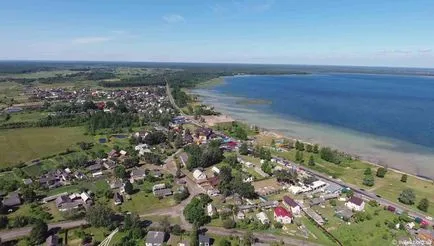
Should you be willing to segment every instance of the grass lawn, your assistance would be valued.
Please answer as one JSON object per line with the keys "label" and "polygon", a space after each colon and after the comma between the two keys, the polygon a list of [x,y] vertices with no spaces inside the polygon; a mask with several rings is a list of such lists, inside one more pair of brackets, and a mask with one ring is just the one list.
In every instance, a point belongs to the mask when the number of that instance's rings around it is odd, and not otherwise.
{"label": "grass lawn", "polygon": [[21,122],[35,122],[44,117],[48,115],[46,112],[32,111],[25,111],[23,112],[10,114],[10,119],[7,121],[4,120],[4,117],[0,118],[0,124],[12,123]]}
{"label": "grass lawn", "polygon": [[[105,234],[106,236],[110,233],[107,229],[103,228],[99,228],[89,227],[90,228],[80,229],[82,228],[71,229],[67,231],[68,239],[67,245],[72,246],[77,246],[82,245],[81,243],[81,239],[79,238],[78,233],[80,231],[84,231],[84,232],[92,235],[94,240],[100,242],[106,238]],[[65,233],[60,233],[59,236],[60,238],[65,239]],[[114,242],[115,237],[114,236],[111,242]],[[117,240],[120,240],[121,237],[116,237]],[[119,234],[121,233],[116,233]]]}
{"label": "grass lawn", "polygon": [[132,212],[138,214],[143,214],[152,210],[173,206],[175,205],[175,201],[170,197],[162,199],[161,200],[157,198],[151,193],[148,194],[142,191],[138,192],[138,193],[131,195],[131,200],[126,200],[123,204],[119,206],[122,212]]}
{"label": "grass lawn", "polygon": [[408,176],[406,183],[400,182],[401,174],[395,172],[389,171],[384,178],[375,177],[375,184],[372,191],[376,193],[389,200],[399,203],[398,199],[399,195],[404,189],[409,188],[413,189],[416,195],[416,200],[415,204],[411,206],[400,203],[401,205],[418,210],[417,206],[419,202],[422,198],[427,198],[430,203],[427,214],[434,217],[434,182],[429,182],[421,180],[411,176]]}
{"label": "grass lawn", "polygon": [[[387,227],[384,222],[387,220],[391,221],[396,215],[379,207],[374,208],[368,205],[365,205],[365,211],[372,215],[372,219],[357,223],[353,222],[349,224],[342,222],[338,217],[329,217],[329,223],[337,223],[334,230],[328,230],[345,245],[390,245],[393,239],[403,236],[407,236],[406,230],[392,230]],[[378,210],[378,214],[374,215],[374,210]],[[332,222],[334,221],[340,221],[338,222]]]}
{"label": "grass lawn", "polygon": [[82,141],[88,141],[92,139],[91,137],[84,135],[84,129],[79,127],[62,128],[56,127],[51,127],[47,128],[30,128],[16,129],[0,130],[0,149],[3,149],[0,153],[0,165],[5,166],[12,166],[20,162],[24,162],[50,155],[65,151],[68,148],[75,147],[77,142]]}
{"label": "grass lawn", "polygon": [[49,159],[48,159],[36,164],[27,166],[22,168],[23,172],[25,172],[28,176],[32,177],[36,177],[40,176],[45,173],[46,173],[51,170],[55,169],[56,165],[56,164],[53,160]]}

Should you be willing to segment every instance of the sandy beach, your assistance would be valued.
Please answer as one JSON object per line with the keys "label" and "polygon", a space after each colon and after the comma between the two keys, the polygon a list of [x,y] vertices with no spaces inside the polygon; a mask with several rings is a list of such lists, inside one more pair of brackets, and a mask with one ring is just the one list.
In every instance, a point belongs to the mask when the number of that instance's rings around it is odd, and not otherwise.
{"label": "sandy beach", "polygon": [[204,103],[213,106],[218,111],[236,120],[243,121],[250,124],[254,124],[277,134],[311,143],[317,143],[321,145],[325,145],[355,155],[368,162],[380,165],[422,177],[434,179],[434,168],[432,168],[434,161],[434,154],[433,150],[422,146],[416,145],[393,139],[388,139],[343,129],[305,122],[302,122],[296,119],[283,118],[282,116],[261,112],[245,105],[232,103],[240,100],[240,97],[235,97],[213,93],[213,90],[206,90],[201,89],[191,91],[200,96],[200,100]]}

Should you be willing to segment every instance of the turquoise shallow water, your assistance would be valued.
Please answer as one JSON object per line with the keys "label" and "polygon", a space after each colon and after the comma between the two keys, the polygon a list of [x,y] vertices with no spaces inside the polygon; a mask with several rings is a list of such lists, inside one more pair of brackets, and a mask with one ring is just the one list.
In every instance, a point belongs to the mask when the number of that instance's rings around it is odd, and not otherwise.
{"label": "turquoise shallow water", "polygon": [[[212,104],[218,109],[236,118],[279,131],[289,136],[329,145],[358,155],[370,161],[385,163],[390,166],[424,176],[434,177],[434,81],[433,77],[357,74],[316,74],[312,75],[264,76],[239,76],[226,78],[225,83],[208,89],[195,91],[202,96],[205,103]],[[236,104],[244,98],[270,100],[272,104]]]}

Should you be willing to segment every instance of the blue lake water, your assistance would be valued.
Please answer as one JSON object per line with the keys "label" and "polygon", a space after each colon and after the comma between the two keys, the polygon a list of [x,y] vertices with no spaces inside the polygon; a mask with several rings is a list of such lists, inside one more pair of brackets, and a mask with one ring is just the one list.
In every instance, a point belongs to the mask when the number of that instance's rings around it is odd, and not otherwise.
{"label": "blue lake water", "polygon": [[[426,163],[424,164],[411,164],[414,172],[419,173],[423,170],[432,170],[434,158],[434,77],[389,75],[353,74],[330,74],[270,76],[238,76],[225,78],[225,83],[205,90],[197,90],[198,94],[203,95],[205,103],[213,104],[218,109],[235,117],[269,128],[273,128],[302,139],[331,143],[334,147],[345,148],[352,144],[350,151],[355,152],[372,160],[383,161],[392,160],[392,164],[403,158],[396,156],[392,156],[393,153],[406,154],[408,161]],[[251,99],[269,100],[272,104],[236,104],[246,98]],[[401,163],[397,168],[408,169],[407,164]],[[280,124],[272,123],[270,119],[280,120]],[[387,152],[379,153],[378,148]],[[336,136],[339,131],[340,135]]]}

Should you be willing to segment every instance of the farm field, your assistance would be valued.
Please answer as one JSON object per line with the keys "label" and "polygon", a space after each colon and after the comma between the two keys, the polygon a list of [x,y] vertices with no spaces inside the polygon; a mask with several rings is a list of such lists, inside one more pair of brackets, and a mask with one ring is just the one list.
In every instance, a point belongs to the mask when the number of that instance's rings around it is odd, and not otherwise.
{"label": "farm field", "polygon": [[92,137],[84,135],[84,129],[77,127],[66,128],[52,127],[47,128],[30,128],[16,129],[0,130],[0,147],[2,150],[0,154],[0,166],[4,167],[16,165],[20,162],[24,162],[65,151],[68,148],[74,147],[77,142],[82,141],[87,141],[92,140]]}

